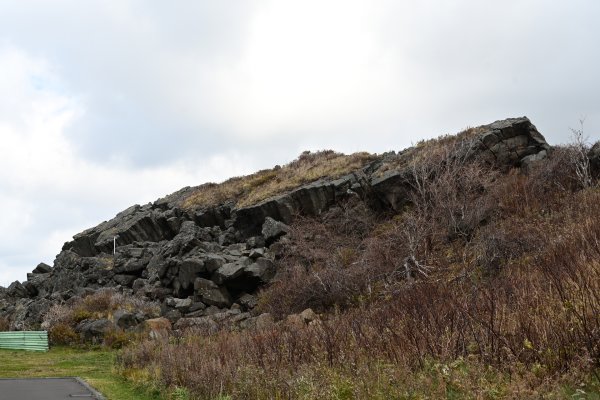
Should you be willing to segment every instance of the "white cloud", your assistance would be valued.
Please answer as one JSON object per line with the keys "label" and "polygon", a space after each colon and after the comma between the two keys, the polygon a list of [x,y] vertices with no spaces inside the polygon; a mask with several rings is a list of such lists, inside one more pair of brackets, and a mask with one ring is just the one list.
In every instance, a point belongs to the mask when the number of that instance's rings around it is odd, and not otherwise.
{"label": "white cloud", "polygon": [[0,284],[7,285],[6,279],[19,275],[21,280],[40,261],[51,262],[64,242],[76,233],[114,215],[131,204],[152,201],[181,187],[206,181],[219,181],[231,176],[251,172],[254,167],[252,160],[237,153],[216,154],[201,160],[185,160],[160,166],[134,169],[121,162],[98,164],[84,159],[70,143],[64,131],[77,119],[84,117],[85,111],[77,99],[68,97],[49,85],[38,83],[54,80],[49,64],[12,47],[0,48],[0,64],[4,73],[0,75],[0,93],[17,93],[16,101],[4,97],[2,109],[12,111],[3,115],[0,124],[0,209],[4,210],[0,224],[0,258],[9,259],[16,264],[1,276]]}
{"label": "white cloud", "polygon": [[133,0],[5,0],[0,3],[0,135],[0,207],[5,215],[0,222],[0,263],[31,269],[40,261],[51,262],[58,246],[79,230],[90,227],[134,203],[145,203],[185,186],[212,180],[216,181],[290,160],[302,150],[330,148],[342,151],[401,149],[424,137],[455,132],[465,127],[511,116],[528,115],[551,142],[565,141],[580,115],[586,115],[586,132],[597,139],[600,125],[600,56],[596,53],[600,4],[591,0],[549,3],[541,0],[418,2],[339,0],[272,0],[225,2],[184,0],[173,3]]}

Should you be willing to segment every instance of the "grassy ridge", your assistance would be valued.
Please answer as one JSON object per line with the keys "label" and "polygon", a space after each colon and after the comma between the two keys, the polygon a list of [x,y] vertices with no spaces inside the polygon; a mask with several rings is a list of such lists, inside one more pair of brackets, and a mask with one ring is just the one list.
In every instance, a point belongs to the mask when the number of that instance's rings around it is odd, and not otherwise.
{"label": "grassy ridge", "polygon": [[281,167],[263,170],[247,176],[232,178],[220,184],[210,183],[199,186],[193,193],[183,200],[183,207],[189,209],[214,206],[227,201],[234,201],[236,206],[241,207],[252,205],[268,198],[317,180],[324,177],[334,179],[362,167],[376,157],[367,153],[357,153],[346,155],[329,150],[314,152],[305,152],[297,159]]}

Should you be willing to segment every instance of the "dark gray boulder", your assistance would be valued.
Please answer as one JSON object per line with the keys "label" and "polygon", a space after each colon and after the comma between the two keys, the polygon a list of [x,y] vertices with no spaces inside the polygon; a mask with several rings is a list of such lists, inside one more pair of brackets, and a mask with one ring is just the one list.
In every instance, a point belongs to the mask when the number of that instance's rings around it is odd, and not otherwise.
{"label": "dark gray boulder", "polygon": [[115,325],[120,328],[126,330],[130,329],[135,327],[141,322],[138,316],[134,313],[123,310],[117,310],[113,315],[113,320]]}
{"label": "dark gray boulder", "polygon": [[213,273],[223,266],[226,262],[224,257],[220,255],[212,253],[204,255],[203,259],[206,270],[209,274]]}
{"label": "dark gray boulder", "polygon": [[167,306],[175,309],[185,314],[185,313],[189,312],[190,309],[193,303],[191,298],[179,299],[181,298],[170,298],[165,301],[165,302]]}
{"label": "dark gray boulder", "polygon": [[194,285],[195,293],[199,301],[205,304],[220,307],[229,307],[232,303],[229,293],[225,287],[220,287],[216,284],[213,281],[201,278],[197,278]]}
{"label": "dark gray boulder", "polygon": [[52,267],[44,263],[41,263],[37,265],[37,266],[32,272],[32,273],[37,274],[41,274],[48,273],[52,271]]}
{"label": "dark gray boulder", "polygon": [[7,294],[12,297],[17,298],[24,298],[29,297],[29,291],[18,281],[13,281],[15,282],[11,283],[7,289]]}
{"label": "dark gray boulder", "polygon": [[105,334],[112,329],[114,329],[114,324],[110,320],[106,319],[101,319],[97,320],[85,320],[78,324],[75,330],[79,333],[81,337],[84,341],[89,342],[97,343],[101,342]]}
{"label": "dark gray boulder", "polygon": [[206,268],[202,259],[196,258],[188,258],[183,261],[179,267],[178,275],[178,279],[179,283],[184,290],[193,289],[194,282],[196,278],[203,274],[207,272]]}
{"label": "dark gray boulder", "polygon": [[256,307],[258,301],[256,297],[256,296],[246,293],[242,293],[239,297],[237,301],[245,310],[250,310]]}
{"label": "dark gray boulder", "polygon": [[290,229],[288,225],[285,224],[270,217],[266,217],[261,230],[262,235],[265,239],[266,243],[269,244],[275,241],[285,234],[289,233]]}
{"label": "dark gray boulder", "polygon": [[118,275],[114,275],[113,280],[119,285],[125,286],[128,287],[132,287],[133,282],[137,279],[138,279],[137,276],[133,275],[117,274]]}
{"label": "dark gray boulder", "polygon": [[244,272],[245,267],[249,265],[252,261],[247,257],[243,257],[245,258],[240,259],[235,262],[225,264],[221,267],[213,274],[211,278],[216,284],[221,285],[228,281],[235,279],[241,276]]}
{"label": "dark gray boulder", "polygon": [[275,264],[270,260],[266,258],[259,258],[253,263],[244,268],[244,272],[248,279],[257,281],[257,285],[266,283],[270,282],[275,274]]}
{"label": "dark gray boulder", "polygon": [[482,132],[478,134],[477,139],[481,145],[476,149],[483,154],[480,155],[488,160],[492,160],[497,165],[503,167],[512,167],[521,166],[523,161],[530,162],[532,155],[538,155],[538,158],[544,158],[550,147],[543,137],[529,119],[525,117],[520,118],[512,118],[494,122],[494,123],[481,127]]}

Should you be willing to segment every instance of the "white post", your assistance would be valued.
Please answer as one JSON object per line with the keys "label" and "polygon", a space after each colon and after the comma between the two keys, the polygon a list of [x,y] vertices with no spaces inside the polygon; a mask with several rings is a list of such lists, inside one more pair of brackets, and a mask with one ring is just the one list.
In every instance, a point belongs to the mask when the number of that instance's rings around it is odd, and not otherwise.
{"label": "white post", "polygon": [[113,239],[113,246],[114,244],[113,251],[113,255],[116,254],[116,235]]}

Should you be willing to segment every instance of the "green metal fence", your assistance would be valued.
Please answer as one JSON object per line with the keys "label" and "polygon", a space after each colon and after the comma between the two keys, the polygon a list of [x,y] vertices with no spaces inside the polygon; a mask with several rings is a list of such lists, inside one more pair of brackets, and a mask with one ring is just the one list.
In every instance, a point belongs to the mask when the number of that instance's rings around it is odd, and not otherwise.
{"label": "green metal fence", "polygon": [[0,332],[0,349],[18,349],[34,351],[48,351],[49,347],[48,342],[48,336],[47,331],[15,331],[11,332]]}

